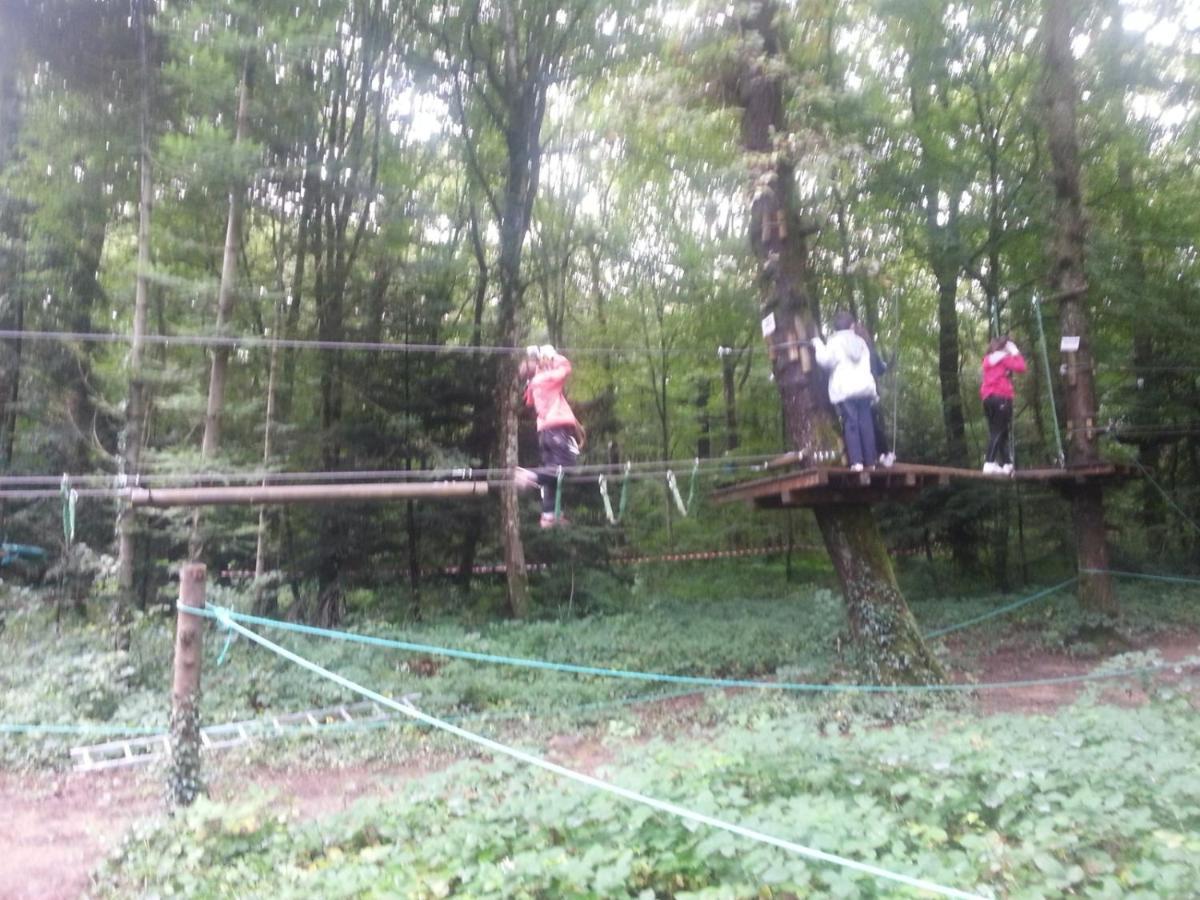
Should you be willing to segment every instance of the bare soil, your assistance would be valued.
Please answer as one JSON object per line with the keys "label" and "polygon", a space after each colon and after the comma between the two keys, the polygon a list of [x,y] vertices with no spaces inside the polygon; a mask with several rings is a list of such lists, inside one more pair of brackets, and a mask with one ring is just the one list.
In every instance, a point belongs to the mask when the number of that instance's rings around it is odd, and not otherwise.
{"label": "bare soil", "polygon": [[[135,824],[165,815],[160,774],[143,770],[116,770],[106,773],[0,773],[0,900],[49,900],[87,896],[91,872],[118,846],[124,834]],[[429,767],[358,767],[327,771],[260,770],[231,777],[211,771],[211,794],[218,799],[231,797],[249,781],[277,796],[305,820],[337,814],[365,795],[386,796],[410,780],[428,773]],[[977,682],[1016,681],[1086,673],[1095,666],[1097,659],[1006,644],[978,660]],[[1058,684],[980,692],[978,704],[983,713],[1050,713],[1076,700],[1084,685]],[[612,759],[613,749],[593,733],[555,736],[547,746],[548,759],[591,772]],[[1200,633],[1165,634],[1137,649],[1157,649],[1165,660],[1176,661],[1199,652]],[[1148,699],[1138,683],[1122,681],[1101,688],[1103,700],[1132,707]],[[649,725],[669,719],[671,711],[687,709],[702,701],[699,697],[684,696],[646,706],[642,716]]]}

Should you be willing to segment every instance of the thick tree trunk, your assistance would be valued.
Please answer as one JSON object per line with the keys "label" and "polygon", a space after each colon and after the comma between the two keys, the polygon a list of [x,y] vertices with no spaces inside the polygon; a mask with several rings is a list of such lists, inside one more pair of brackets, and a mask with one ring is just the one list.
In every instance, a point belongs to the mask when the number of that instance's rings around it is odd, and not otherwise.
{"label": "thick tree trunk", "polygon": [[[1054,198],[1049,281],[1053,298],[1059,301],[1061,333],[1065,341],[1077,341],[1077,348],[1064,353],[1068,466],[1088,465],[1098,460],[1094,379],[1085,303],[1088,290],[1085,268],[1086,219],[1083,206],[1076,126],[1077,87],[1071,45],[1071,8],[1067,0],[1045,0],[1043,30],[1045,55],[1042,87],[1044,124],[1051,161],[1051,173]],[[1073,488],[1071,498],[1080,573],[1079,602],[1084,609],[1113,618],[1120,612],[1109,571],[1109,558],[1104,523],[1102,488],[1092,482]]]}
{"label": "thick tree trunk", "polygon": [[[792,190],[794,169],[781,155],[771,156],[773,135],[787,133],[778,68],[779,40],[774,21],[776,5],[765,1],[741,24],[743,33],[755,35],[760,41],[743,49],[743,66],[734,88],[742,113],[743,147],[757,159],[756,193],[750,212],[750,238],[759,266],[763,318],[776,382],[780,391],[787,435],[792,447],[814,463],[841,455],[841,433],[827,398],[826,380],[815,362],[808,342],[819,332],[816,304],[808,288],[808,253],[806,236],[814,230],[796,214]],[[926,682],[942,678],[941,668],[928,650],[899,589],[871,507],[849,504],[813,508],[843,590],[854,640],[871,678],[881,683]]]}

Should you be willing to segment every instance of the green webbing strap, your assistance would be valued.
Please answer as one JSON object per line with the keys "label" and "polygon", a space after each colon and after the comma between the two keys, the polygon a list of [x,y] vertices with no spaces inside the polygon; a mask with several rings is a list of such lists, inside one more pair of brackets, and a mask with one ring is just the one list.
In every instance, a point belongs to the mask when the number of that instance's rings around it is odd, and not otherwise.
{"label": "green webbing strap", "polygon": [[615,525],[621,521],[627,507],[629,478],[631,469],[631,463],[627,461],[625,466],[617,515],[614,516],[609,495],[607,478],[603,475],[599,476],[598,482],[607,517],[610,524]]}
{"label": "green webbing strap", "polygon": [[601,495],[607,519],[609,524],[616,525],[619,521],[614,515],[608,492],[607,484],[607,480],[604,475],[600,475],[598,479],[599,488]]}
{"label": "green webbing strap", "polygon": [[554,516],[556,520],[561,519],[562,501],[562,489],[564,477],[564,472],[563,468],[560,464],[557,468],[557,474],[556,491],[554,509]]}
{"label": "green webbing strap", "polygon": [[64,473],[61,482],[61,492],[63,504],[62,513],[62,522],[65,542],[68,549],[72,545],[75,532],[76,508],[78,497],[78,492],[70,486],[69,476]]}
{"label": "green webbing strap", "polygon": [[699,468],[699,459],[696,457],[691,474],[688,499],[684,502],[679,491],[676,477],[673,471],[667,470],[667,482],[675,503],[681,515],[687,517],[694,503],[696,485]]}

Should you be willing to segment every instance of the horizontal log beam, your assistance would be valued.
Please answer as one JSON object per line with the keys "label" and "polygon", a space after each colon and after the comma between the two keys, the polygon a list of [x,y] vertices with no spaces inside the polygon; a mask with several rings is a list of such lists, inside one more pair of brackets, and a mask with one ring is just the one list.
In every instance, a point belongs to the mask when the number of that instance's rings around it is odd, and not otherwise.
{"label": "horizontal log beam", "polygon": [[488,494],[488,483],[481,481],[453,482],[352,483],[344,484],[240,486],[224,486],[152,489],[148,488],[133,488],[128,495],[133,507],[176,507],[238,505],[266,505],[352,501],[375,501],[482,496]]}

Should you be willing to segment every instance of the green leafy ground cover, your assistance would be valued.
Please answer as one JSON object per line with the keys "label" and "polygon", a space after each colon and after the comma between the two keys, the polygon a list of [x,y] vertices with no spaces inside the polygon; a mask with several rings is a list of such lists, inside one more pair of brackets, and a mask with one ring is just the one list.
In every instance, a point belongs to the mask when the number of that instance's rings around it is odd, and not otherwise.
{"label": "green leafy ground cover", "polygon": [[[824,737],[811,713],[752,716],[718,729],[697,730],[632,748],[603,775],[617,784],[782,837],[993,897],[1182,897],[1200,880],[1200,776],[1194,766],[1200,719],[1179,685],[1138,710],[1080,703],[1053,717],[933,715],[913,724],[856,730],[848,737]],[[309,825],[291,820],[266,796],[224,806],[203,802],[176,819],[132,834],[97,879],[101,896],[276,897],[689,897],[894,896],[898,887],[660,814],[505,762],[470,762],[413,784],[387,800],[362,802],[335,819]],[[717,695],[708,702],[721,706],[731,702]]]}
{"label": "green leafy ground cover", "polygon": [[[490,653],[626,669],[737,678],[778,678],[795,681],[854,681],[857,676],[838,650],[846,624],[841,601],[828,587],[785,583],[779,562],[742,561],[735,563],[642,568],[622,611],[565,621],[505,622],[469,627],[447,621],[401,627],[354,619],[345,627],[361,633]],[[86,623],[67,618],[56,631],[45,606],[30,597],[20,604],[9,598],[6,630],[0,634],[0,722],[63,723],[102,728],[118,725],[164,728],[174,625],[171,616],[145,616],[138,624],[129,653],[109,651],[104,607],[94,607]],[[677,692],[678,686],[558,674],[373,648],[263,629],[268,637],[341,674],[387,694],[420,693],[420,707],[438,716],[481,717],[551,730],[606,719],[628,699]],[[225,637],[214,626],[206,642],[204,722],[215,724],[359,699],[240,639],[229,649],[224,664],[216,665]],[[937,645],[951,667],[970,674],[979,654],[1013,639],[1032,647],[1059,648],[1081,623],[1070,588],[1012,613],[958,633]],[[1135,639],[1172,627],[1200,627],[1200,587],[1128,581],[1120,586],[1126,614],[1122,629]],[[930,598],[909,590],[913,611],[928,630],[971,619],[1035,591],[1035,586],[1017,594]],[[0,760],[8,765],[64,763],[67,747],[106,739],[97,735],[0,738]],[[212,587],[211,602],[246,610],[250,598]]]}
{"label": "green leafy ground cover", "polygon": [[[494,667],[276,633],[270,637],[363,684],[396,695],[417,689],[423,709],[535,752],[558,733],[587,734],[618,760],[603,773],[615,783],[793,840],[944,883],[1001,896],[1184,896],[1200,875],[1195,754],[1200,733],[1191,675],[1146,688],[1151,702],[1134,710],[1085,701],[1052,717],[977,717],[966,700],[940,697],[926,703],[867,697],[795,697],[771,693],[706,691],[687,704],[634,708],[625,699],[673,691],[661,686]],[[896,888],[671,819],[506,763],[467,762],[407,785],[392,800],[361,803],[341,818],[308,826],[279,815],[279,804],[265,795],[226,806],[205,801],[177,819],[151,823],[132,835],[99,877],[97,891],[106,896],[510,896],[645,897],[890,896]],[[641,571],[625,610],[581,619],[467,627],[441,621],[402,629],[356,620],[353,630],[487,652],[642,670],[813,681],[854,679],[853,670],[836,652],[845,624],[840,601],[826,586],[784,584],[779,565],[757,562]],[[162,725],[169,666],[171,622],[160,617],[141,620],[129,654],[106,652],[101,609],[89,623],[67,622],[58,635],[37,603],[10,604],[0,648],[9,662],[0,672],[0,720]],[[207,642],[205,719],[214,723],[353,698],[242,640],[216,665],[223,639],[215,631]],[[469,754],[460,742],[407,724],[373,730],[298,737],[251,747],[213,761],[231,781],[248,766],[427,760],[437,768]],[[1069,590],[939,642],[945,660],[968,674],[980,654],[1003,645],[1059,650],[1081,624]],[[1126,633],[1134,638],[1200,625],[1200,591],[1186,585],[1122,583]],[[1018,599],[1021,594],[926,599],[909,590],[914,611],[927,630],[961,622]],[[84,739],[0,737],[6,765],[61,763],[67,746]],[[1094,663],[1098,668],[1155,661],[1145,653]],[[213,601],[244,609],[246,598],[214,590]]]}

